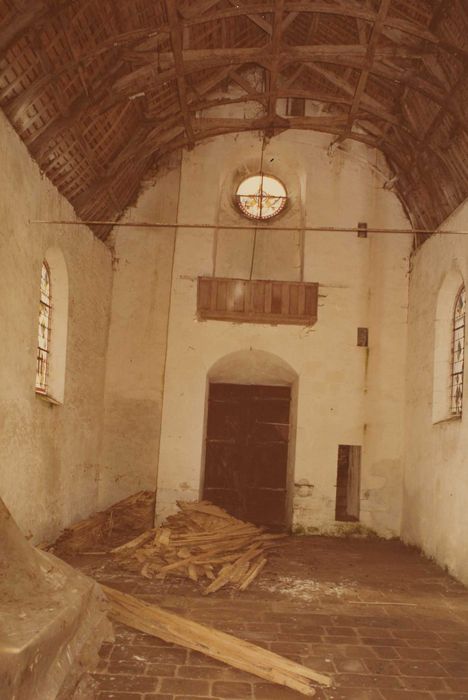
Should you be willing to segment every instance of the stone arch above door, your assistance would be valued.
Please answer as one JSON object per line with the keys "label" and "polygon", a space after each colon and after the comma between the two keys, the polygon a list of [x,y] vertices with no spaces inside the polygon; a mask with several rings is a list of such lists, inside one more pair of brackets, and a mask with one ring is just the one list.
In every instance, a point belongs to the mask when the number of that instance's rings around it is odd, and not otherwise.
{"label": "stone arch above door", "polygon": [[237,517],[277,529],[287,529],[291,527],[297,404],[297,374],[289,364],[277,355],[260,350],[248,349],[227,354],[213,364],[208,373],[208,380],[202,496],[225,508]]}
{"label": "stone arch above door", "polygon": [[298,378],[296,371],[284,360],[276,354],[257,349],[250,348],[227,354],[214,363],[208,372],[208,380],[212,383],[225,383],[271,385],[286,386],[295,384]]}

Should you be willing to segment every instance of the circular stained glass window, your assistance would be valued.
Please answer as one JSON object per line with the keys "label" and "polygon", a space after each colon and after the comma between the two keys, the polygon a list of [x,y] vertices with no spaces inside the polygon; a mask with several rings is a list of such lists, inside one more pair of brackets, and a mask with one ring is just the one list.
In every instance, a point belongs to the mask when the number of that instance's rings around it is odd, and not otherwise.
{"label": "circular stained glass window", "polygon": [[239,207],[242,213],[249,218],[260,220],[267,220],[277,215],[284,209],[287,199],[287,193],[283,184],[276,178],[262,174],[258,174],[247,178],[241,182],[236,193],[236,199]]}

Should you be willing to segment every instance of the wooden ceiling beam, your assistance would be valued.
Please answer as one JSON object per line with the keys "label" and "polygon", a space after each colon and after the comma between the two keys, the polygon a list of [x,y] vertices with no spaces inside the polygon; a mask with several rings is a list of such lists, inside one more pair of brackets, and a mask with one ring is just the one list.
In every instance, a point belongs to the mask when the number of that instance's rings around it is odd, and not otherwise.
{"label": "wooden ceiling beam", "polygon": [[356,24],[360,43],[363,45],[367,45],[368,41],[368,37],[367,32],[368,23],[359,18],[356,18]]}
{"label": "wooden ceiling beam", "polygon": [[[262,104],[266,104],[271,96],[269,92],[258,92],[243,78],[235,71],[230,71],[229,76],[242,87],[246,94],[237,98],[222,97],[209,100],[195,100],[191,102],[189,107],[191,111],[196,111],[224,105],[228,105],[256,101]],[[275,93],[278,98],[295,98],[330,104],[351,106],[353,101],[351,94],[353,89],[349,88],[348,96],[338,95],[333,95],[313,89],[309,90],[290,87],[288,83],[280,84]],[[400,117],[390,112],[372,98],[363,95],[360,106],[364,112],[390,125],[400,126]]]}
{"label": "wooden ceiling beam", "polygon": [[179,13],[182,18],[189,18],[195,16],[201,16],[209,11],[212,7],[216,6],[219,2],[219,0],[187,0],[186,2],[182,3],[179,8]]}
{"label": "wooden ceiling beam", "polygon": [[271,121],[276,115],[276,110],[277,94],[276,96],[278,78],[280,67],[280,62],[283,18],[284,6],[284,0],[275,0],[275,9],[273,19],[273,31],[271,43],[269,49],[271,60],[269,72],[269,96],[267,112],[268,117]]}
{"label": "wooden ceiling beam", "polygon": [[411,160],[410,167],[411,168],[416,164],[420,157],[422,152],[430,148],[432,152],[435,152],[430,145],[431,140],[439,127],[441,126],[442,122],[448,111],[453,100],[459,92],[463,85],[468,79],[468,72],[465,71],[454,84],[451,89],[444,104],[440,106],[437,114],[432,121],[429,127],[418,142],[416,137],[416,142]]}
{"label": "wooden ceiling beam", "polygon": [[[72,204],[78,211],[86,207],[92,206],[94,202],[105,194],[115,181],[115,172],[105,177],[94,180],[88,188],[76,197],[72,198]],[[160,142],[164,144],[169,141],[178,137],[182,137],[187,148],[189,144],[188,138],[183,124],[168,127],[165,131],[159,133]],[[143,159],[148,162],[152,157],[154,153],[148,144],[150,140],[148,136],[138,150],[139,156],[139,160]],[[122,168],[129,164],[130,161],[134,161],[135,157],[133,153],[128,153],[126,161],[122,161],[119,167]]]}
{"label": "wooden ceiling beam", "polygon": [[[270,96],[268,92],[260,92],[256,91],[251,88],[246,94],[236,98],[223,97],[211,99],[200,99],[190,102],[189,108],[193,112],[212,108],[225,105],[240,104],[255,101],[266,105]],[[349,106],[352,104],[352,97],[346,96],[337,96],[313,90],[303,90],[295,88],[279,87],[277,91],[277,97],[286,98],[296,98],[329,104],[333,104]],[[362,112],[366,114],[366,118],[375,118],[391,126],[400,126],[400,120],[397,116],[381,108],[376,108],[367,103],[364,99],[361,104]],[[173,108],[164,112],[164,118],[177,114],[177,109]]]}
{"label": "wooden ceiling beam", "polygon": [[286,32],[289,27],[295,20],[299,15],[301,13],[297,12],[291,12],[287,13],[284,20],[283,19],[282,30],[283,34]]}
{"label": "wooden ceiling beam", "polygon": [[[262,17],[260,14],[246,14],[247,17],[254,23],[262,29],[271,37],[273,34],[273,25]],[[285,32],[291,23],[295,20],[299,13],[297,12],[290,12],[285,18],[282,23],[281,29],[283,33]],[[239,9],[239,4],[238,0],[229,0],[230,4],[237,10]],[[268,12],[272,12],[271,6]]]}
{"label": "wooden ceiling beam", "polygon": [[83,67],[79,61],[76,60],[79,58],[79,48],[78,52],[72,36],[68,29],[68,24],[64,21],[63,16],[59,16],[59,21],[61,29],[61,33],[63,36],[68,47],[69,51],[72,56],[74,61],[77,61],[77,71],[83,90],[84,94],[89,94],[89,88],[86,81]]}
{"label": "wooden ceiling beam", "polygon": [[[159,28],[148,27],[122,32],[109,32],[99,45],[91,49],[87,49],[75,57],[56,66],[47,74],[51,81],[64,73],[86,67],[91,64],[100,56],[108,52],[117,50],[129,44],[134,44],[131,50],[145,49],[150,40],[151,44],[150,50],[154,51],[162,41],[169,38],[170,30],[168,25],[164,25]],[[61,16],[61,12],[74,0],[64,0],[56,9],[36,13],[34,21],[30,21],[29,25],[18,32],[18,36],[22,35],[34,25],[46,26],[49,21]],[[13,19],[5,29],[4,35],[6,39],[6,34],[14,29],[16,23]],[[0,28],[0,55],[6,51],[8,47],[2,44],[2,32]],[[29,16],[33,8],[42,3],[36,2],[23,14]],[[13,43],[12,39],[9,44]]]}
{"label": "wooden ceiling beam", "polygon": [[[259,126],[258,122],[250,122],[240,119],[238,124],[232,123],[230,127],[226,126],[214,126],[201,132],[197,133],[197,141],[202,141],[206,139],[225,134],[234,133],[241,131],[259,131],[266,127]],[[370,135],[353,132],[350,139],[377,149],[387,154],[391,150],[384,144],[382,145],[378,139]],[[159,158],[164,156],[169,153],[184,147],[186,144],[186,139],[179,136],[166,144],[157,148],[155,155]],[[335,126],[319,125],[316,123],[313,127],[302,122],[300,127],[295,128],[310,129],[322,133],[339,136],[344,130]],[[278,124],[278,129],[284,129],[283,118]],[[392,151],[395,160],[400,160],[399,154]],[[296,119],[305,119],[303,118],[293,118]]]}
{"label": "wooden ceiling beam", "polygon": [[8,18],[0,29],[0,53],[5,53],[8,49],[27,29],[47,15],[48,11],[48,7],[46,2],[42,0],[31,0],[27,3],[22,4],[22,7],[19,7],[12,17]]}
{"label": "wooden ceiling beam", "polygon": [[290,75],[284,75],[282,85],[285,89],[291,86],[299,79],[303,72],[305,67],[304,65],[300,65],[296,67]]}
{"label": "wooden ceiling beam", "polygon": [[[224,82],[230,73],[230,68],[224,68],[203,81],[197,85],[195,97],[189,98],[189,110],[196,111],[195,105],[202,105],[204,95],[217,88],[220,83]],[[164,123],[169,119],[180,116],[180,112],[175,104],[163,110],[158,112],[156,117],[146,117],[145,122],[152,130],[156,124]]]}
{"label": "wooden ceiling beam", "polygon": [[435,29],[441,20],[448,7],[448,4],[447,0],[434,0],[434,9],[432,17],[429,26],[431,29]]}
{"label": "wooden ceiling beam", "polygon": [[[190,109],[196,111],[224,105],[238,104],[252,101],[256,101],[266,105],[270,97],[270,92],[262,92],[252,91],[247,94],[237,98],[217,98],[197,101],[191,104]],[[278,88],[276,92],[277,97],[288,98],[294,98],[326,103],[327,104],[340,104],[349,106],[352,102],[351,98],[336,96],[331,96],[324,93],[310,91],[291,88],[288,89]]]}
{"label": "wooden ceiling beam", "polygon": [[194,134],[191,122],[190,112],[188,108],[186,82],[184,67],[182,35],[176,7],[174,0],[165,0],[166,9],[169,22],[171,41],[176,72],[176,78],[178,95],[180,107],[182,113],[189,146],[189,148],[193,148],[194,144]]}
{"label": "wooden ceiling beam", "polygon": [[[437,102],[444,102],[445,93],[436,80],[423,79],[409,73],[406,69],[399,66],[390,66],[382,62],[378,63],[379,59],[401,58],[419,60],[424,52],[406,47],[387,46],[375,48],[375,61],[368,71],[383,78],[406,84]],[[328,63],[352,68],[356,70],[364,70],[366,47],[359,45],[332,45],[288,46],[280,53],[280,63],[284,66],[290,63]],[[268,50],[264,47],[260,49],[244,48],[210,49],[191,49],[183,52],[185,74],[227,65],[258,64],[270,69],[271,63],[271,56]],[[116,93],[131,95],[136,94],[153,85],[164,84],[177,78],[171,53],[161,53],[158,61],[153,61],[130,72],[116,80],[111,89]]]}
{"label": "wooden ceiling beam", "polygon": [[[155,120],[147,120],[139,127],[135,131],[130,140],[124,148],[116,154],[111,163],[107,167],[104,179],[100,178],[93,182],[86,191],[82,193],[82,200],[85,201],[88,195],[89,190],[93,191],[99,186],[99,182],[103,181],[107,183],[111,182],[121,167],[128,161],[132,159],[137,159],[145,157],[145,149],[144,145],[150,134],[154,134],[162,131],[169,126],[180,129],[182,127],[177,127],[177,123],[180,119],[180,113],[176,106],[158,114],[159,125]],[[201,96],[215,87],[227,77],[229,71],[224,69],[203,82],[203,84],[198,86],[198,92]],[[72,128],[69,122],[66,128]]]}
{"label": "wooden ceiling beam", "polygon": [[54,141],[58,138],[66,131],[73,128],[83,115],[84,111],[90,102],[89,97],[82,97],[73,103],[75,110],[71,113],[62,116],[50,122],[42,131],[38,131],[29,137],[24,138],[27,145],[31,150],[34,156],[38,161],[42,160]]}
{"label": "wooden ceiling beam", "polygon": [[[52,124],[43,134],[38,137],[38,144],[34,141],[34,146],[38,145],[43,152],[44,146],[47,147],[47,140],[61,133],[64,129],[73,127],[77,119],[76,115],[70,118],[68,116],[58,120],[58,124]],[[375,115],[388,121],[391,116],[389,112],[383,109],[381,105],[364,95],[363,98],[363,105],[367,110]],[[79,117],[80,110],[95,106],[96,101],[100,103],[102,99],[102,96],[95,96],[95,100],[87,98],[79,105],[78,116]],[[308,69],[319,70],[321,69],[315,64],[307,64]],[[335,83],[339,83],[339,79],[335,77]],[[312,94],[309,99],[315,99]],[[167,76],[163,75],[164,81]],[[224,71],[230,69],[225,67]],[[342,83],[339,87],[343,87]],[[257,95],[256,99],[260,99]],[[392,119],[393,123],[396,120]]]}
{"label": "wooden ceiling beam", "polygon": [[68,110],[66,114],[50,121],[46,127],[42,130],[37,132],[29,137],[23,137],[28,147],[32,149],[35,157],[41,160],[51,141],[58,137],[66,130],[72,128],[77,124],[84,114],[92,115],[93,111],[105,98],[107,93],[109,80],[111,81],[121,67],[117,62],[112,68],[108,74],[93,84],[93,92],[89,95],[82,95],[68,105]]}
{"label": "wooden ceiling beam", "polygon": [[[212,118],[202,117],[193,120],[193,123],[197,141],[202,141],[211,136],[248,131],[261,131],[270,127],[284,129],[285,121],[289,122],[290,126],[294,128],[319,131],[329,133],[340,134],[346,123],[347,115],[318,117],[291,117],[286,119],[278,117],[272,121],[266,116],[254,119],[234,118]],[[171,127],[164,132],[160,132],[150,135],[143,147],[146,154],[150,152],[157,153],[168,143],[175,138],[179,137],[183,127]],[[362,134],[352,134],[357,140],[370,146],[382,149],[376,138]],[[186,138],[182,136],[185,146],[187,143]]]}
{"label": "wooden ceiling beam", "polygon": [[[95,179],[86,190],[82,192],[74,202],[75,206],[80,207],[102,187],[110,186],[118,170],[131,160],[136,160],[147,157],[147,149],[146,145],[149,139],[153,139],[162,134],[169,128],[179,133],[184,128],[178,122],[181,117],[179,110],[175,107],[159,113],[158,118],[160,123],[155,125],[155,120],[147,121],[139,128],[135,132],[123,150],[116,153],[112,161],[107,167],[104,178]],[[213,76],[211,76],[198,86],[198,94],[202,95],[213,89],[229,75],[229,69],[224,69]],[[189,99],[188,106],[192,106]]]}
{"label": "wooden ceiling beam", "polygon": [[117,154],[105,176],[94,179],[88,187],[73,199],[73,205],[80,209],[97,198],[110,187],[115,180],[116,174],[131,162],[152,158],[153,152],[148,146],[155,140],[163,142],[184,134],[185,144],[189,145],[188,137],[183,123],[177,123],[181,115],[175,115],[170,119],[164,124],[154,128],[148,128],[139,130],[123,150]]}
{"label": "wooden ceiling beam", "polygon": [[[217,118],[200,118],[194,121],[197,141],[201,141],[211,136],[215,136],[227,133],[233,133],[245,131],[262,131],[268,128],[277,128],[283,130],[289,128],[314,131],[333,134],[338,136],[346,130],[347,114],[341,115],[328,115],[317,117],[276,117],[273,121],[267,116],[255,119]],[[385,153],[390,151],[401,164],[402,160],[397,144],[384,135],[375,136],[371,134],[363,134],[353,132],[350,138],[375,148]],[[152,144],[146,144],[146,150],[154,148],[158,153],[162,144],[157,140]]]}
{"label": "wooden ceiling beam", "polygon": [[124,22],[122,16],[121,8],[118,0],[111,0],[111,8],[115,25],[120,34],[124,29]]}
{"label": "wooden ceiling beam", "polygon": [[[77,64],[85,65],[101,54],[136,41],[143,42],[134,49],[154,50],[163,39],[167,38],[170,32],[169,24],[162,24],[158,27],[144,27],[124,33],[109,35],[103,40],[101,45],[91,50],[84,51],[77,60],[73,60],[58,68],[56,72],[62,72],[76,68]],[[48,9],[44,0],[30,0],[25,6],[24,12],[17,13],[13,19],[9,21],[0,33],[0,53],[4,52],[12,42],[40,20],[42,25],[58,15],[71,0],[65,0],[54,10]],[[372,23],[376,18],[376,13],[366,8],[359,8],[348,0],[343,0],[337,5],[331,5],[323,0],[304,0],[300,2],[289,2],[285,7],[286,17],[284,21],[283,32],[291,20],[290,14],[294,20],[300,13],[314,13],[350,17]],[[182,22],[181,30],[199,23],[218,21],[228,17],[248,14],[253,15],[271,12],[271,4],[258,3],[225,9],[221,11],[209,12],[210,8],[218,3],[211,0],[203,5],[191,3],[183,12],[185,18]],[[459,54],[461,58],[466,57],[468,53],[439,39],[434,33],[421,26],[409,21],[387,16],[384,26],[396,29],[417,37],[445,50]]]}
{"label": "wooden ceiling beam", "polygon": [[[282,61],[311,61],[329,56],[345,56],[343,57],[366,59],[367,46],[359,44],[332,44],[292,45],[282,46],[279,54]],[[196,49],[187,49],[183,51],[183,62],[198,62],[203,68],[203,62],[212,60],[216,58],[228,59],[234,62],[248,62],[269,56],[271,51],[271,43],[260,47],[223,47]],[[375,58],[400,58],[417,60],[426,55],[433,55],[435,51],[432,46],[409,46],[387,45],[375,48]],[[172,52],[159,52],[158,58],[158,67],[162,70],[174,67],[174,60]],[[156,60],[149,60],[147,66],[156,66]]]}
{"label": "wooden ceiling beam", "polygon": [[[348,0],[341,0],[336,4],[332,4],[323,0],[304,0],[300,1],[288,1],[284,8],[285,12],[321,14],[355,18],[374,24],[378,14],[365,6],[361,8]],[[185,21],[186,25],[192,25],[213,21],[218,21],[228,17],[234,17],[249,14],[258,14],[271,13],[271,3],[258,2],[225,9],[209,13],[202,16],[195,16]],[[391,27],[425,40],[436,44],[440,42],[437,36],[426,28],[411,21],[389,16],[385,22],[385,26]]]}
{"label": "wooden ceiling beam", "polygon": [[[109,35],[94,49],[84,51],[79,57],[63,64],[57,69],[56,74],[69,70],[74,69],[79,65],[85,66],[98,56],[109,51],[113,51],[118,47],[140,41],[139,45],[135,46],[133,50],[149,48],[153,51],[163,39],[167,39],[170,34],[170,26],[166,23],[158,27],[144,27],[124,32],[120,31],[120,16],[117,3],[113,0],[113,15],[119,32]],[[47,0],[17,0],[18,11],[5,24],[4,29],[0,28],[0,54],[4,53],[15,40],[33,27],[37,28],[38,23],[43,26],[61,14],[74,0],[58,0],[53,10]],[[182,7],[184,18],[189,21],[194,14],[199,18],[203,17],[203,12],[209,11],[220,0],[201,0],[196,4],[191,0],[187,8]],[[182,29],[186,23],[182,20]],[[148,41],[152,43],[148,47]]]}
{"label": "wooden ceiling beam", "polygon": [[[337,136],[343,133],[347,122],[347,114],[316,117],[277,117],[272,120],[267,116],[261,117],[256,119],[207,117],[200,117],[192,120],[196,141],[201,142],[209,138],[225,134],[253,131],[260,131],[270,128],[276,128],[285,129],[285,122],[292,128],[317,131]],[[149,159],[154,156],[159,157],[169,152],[188,145],[188,141],[183,124],[173,124],[169,123],[158,127],[152,131],[140,142],[138,150],[128,149],[124,161],[121,157],[115,162],[111,173],[104,179],[99,179],[92,183],[88,189],[73,199],[73,205],[79,210],[103,195],[114,180],[115,170],[123,167],[131,160],[142,158]],[[395,148],[395,144],[386,141],[371,135],[361,134],[352,132],[351,139],[383,151]]]}
{"label": "wooden ceiling beam", "polygon": [[252,85],[241,75],[234,69],[229,71],[229,77],[246,92],[247,95],[258,94]]}
{"label": "wooden ceiling beam", "polygon": [[[311,19],[306,35],[305,39],[304,44],[313,44],[315,43],[314,39],[317,29],[319,22],[319,15],[315,14],[311,15]],[[305,67],[303,63],[293,71],[292,75],[288,77],[286,82],[283,82],[283,87],[288,87],[294,83],[300,77],[303,72]],[[290,17],[299,14],[297,13],[289,13],[288,17]]]}
{"label": "wooden ceiling beam", "polygon": [[[126,76],[117,78],[112,89],[105,85],[102,91],[94,89],[93,94],[89,97],[77,102],[76,106],[82,109],[93,109],[104,111],[131,97],[131,93],[127,94],[131,88],[133,93],[136,87],[133,81],[142,76],[139,71],[143,70],[146,79],[153,77],[152,86],[158,86],[176,78],[176,71],[172,69],[160,72],[155,72],[152,66],[141,69]],[[412,76],[406,76],[404,71],[375,64],[370,71],[384,78],[421,91],[438,104],[445,104],[446,96],[435,83],[420,80]],[[229,69],[236,55],[240,65],[247,59],[253,60],[254,55],[261,62],[263,54],[259,54],[257,50],[237,50],[233,56],[232,52],[225,58],[215,51],[214,68]],[[17,110],[24,109],[32,102],[32,95],[36,96],[40,91],[37,85],[27,89],[26,93],[21,93],[12,105],[5,105],[10,117],[13,121]],[[309,69],[321,74],[328,80],[349,94],[350,86],[345,81],[326,69],[318,63],[310,63],[303,64]],[[327,55],[323,63],[331,63],[344,66],[348,65],[351,59]],[[50,131],[53,136],[68,126],[67,118],[64,118],[58,127],[51,125],[46,131]],[[381,109],[381,105],[364,95],[366,108]],[[185,74],[191,71],[200,70],[200,66],[197,62],[184,65]],[[353,68],[359,70],[363,63],[352,59]],[[312,47],[312,56],[309,52],[310,58],[320,56]],[[300,47],[302,56],[306,54],[307,47]],[[41,134],[38,138],[45,143],[46,137]],[[41,89],[45,83],[40,79]],[[107,97],[104,95],[107,87]],[[78,111],[73,107],[73,112]]]}
{"label": "wooden ceiling beam", "polygon": [[[373,11],[368,5],[363,7],[364,3],[355,4],[349,0],[341,0],[336,4],[331,4],[323,0],[303,0],[298,2],[290,1],[285,7],[285,13],[290,13],[296,15],[302,13],[348,17],[374,24],[378,13]],[[387,34],[387,29],[396,30],[430,43],[442,50],[459,57],[463,60],[468,56],[468,51],[456,45],[437,36],[431,29],[406,19],[391,16],[386,18],[383,29],[383,33]],[[254,3],[250,5],[244,5],[208,13],[203,16],[194,16],[186,22],[191,25],[213,21],[211,22],[221,21],[225,18],[245,15],[247,13],[266,13],[271,12],[271,5],[264,3]]]}
{"label": "wooden ceiling beam", "polygon": [[[222,117],[198,117],[194,122],[196,131],[200,133],[219,128],[225,128],[243,131],[244,130],[262,130],[268,127],[271,121],[269,115],[253,119]],[[346,124],[347,114],[340,115],[331,115],[307,117],[281,117],[276,114],[271,125],[278,127],[284,128],[284,121],[287,121],[292,128],[301,128],[314,130],[318,127],[336,127]]]}
{"label": "wooden ceiling beam", "polygon": [[[205,70],[217,65],[240,65],[246,63],[262,63],[270,60],[264,47],[259,48],[230,48],[208,49],[188,49],[183,52],[184,69],[186,73]],[[113,87],[118,90],[131,90],[135,92],[139,89],[138,85],[143,81],[151,81],[152,76],[160,82],[165,83],[175,75],[173,58],[172,53],[165,52],[158,55],[157,60],[152,56],[147,63],[123,76]]]}
{"label": "wooden ceiling beam", "polygon": [[[316,64],[307,64],[305,67],[307,71],[319,75],[324,78],[332,85],[353,98],[355,89],[347,80],[324,67]],[[362,102],[367,110],[384,119],[398,126],[400,123],[400,117],[390,112],[376,99],[368,95],[363,95]]]}
{"label": "wooden ceiling beam", "polygon": [[[258,14],[246,14],[249,20],[259,27],[271,37],[273,33],[273,28],[270,22],[266,20]],[[238,8],[239,4],[238,0],[228,0],[233,7]]]}
{"label": "wooden ceiling beam", "polygon": [[[205,69],[228,64],[237,65],[244,63],[257,63],[267,68],[271,67],[271,57],[264,47],[259,49],[243,48],[226,49],[190,50],[182,51],[182,64],[178,63],[179,69],[175,66],[175,59],[172,53],[159,54],[157,60],[153,60],[154,52],[150,52],[151,60],[147,63],[120,77],[114,84],[113,89],[119,92],[137,93],[142,90],[138,87],[143,81],[156,85],[182,78],[181,71],[183,63],[183,75]],[[344,59],[365,59],[366,46],[359,45],[325,45],[290,47],[281,52],[280,62],[283,66],[290,62],[311,62],[316,61],[343,64]],[[35,98],[61,75],[81,63],[81,58],[63,64],[54,71],[42,74],[21,93],[6,105],[12,120],[19,119],[18,112],[28,107]],[[414,48],[393,46],[377,48],[375,52],[375,58],[403,58],[416,60],[429,53]],[[384,70],[381,66],[373,71],[392,80],[399,80],[398,68]],[[103,51],[97,49],[91,53],[94,58]],[[420,84],[430,88],[430,83],[426,81]],[[434,88],[438,87],[434,78]],[[359,65],[352,67],[363,68]],[[419,79],[415,78],[413,84]]]}
{"label": "wooden ceiling beam", "polygon": [[377,49],[377,45],[384,27],[385,20],[387,16],[392,0],[381,0],[377,15],[366,50],[364,62],[364,68],[361,72],[352,103],[349,114],[347,129],[348,134],[352,131],[355,117],[359,109],[361,100],[366,88],[371,69]]}

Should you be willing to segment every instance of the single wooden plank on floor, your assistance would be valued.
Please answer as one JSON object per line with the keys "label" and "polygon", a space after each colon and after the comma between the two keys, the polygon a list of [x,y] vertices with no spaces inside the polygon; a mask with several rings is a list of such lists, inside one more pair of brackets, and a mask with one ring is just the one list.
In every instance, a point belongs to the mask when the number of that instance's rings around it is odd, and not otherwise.
{"label": "single wooden plank on floor", "polygon": [[310,697],[316,694],[312,682],[327,686],[332,685],[329,676],[317,672],[293,661],[243,640],[168,611],[111,588],[103,586],[110,604],[111,617],[121,623],[171,643],[177,644],[199,652],[237,668],[274,683],[288,687]]}

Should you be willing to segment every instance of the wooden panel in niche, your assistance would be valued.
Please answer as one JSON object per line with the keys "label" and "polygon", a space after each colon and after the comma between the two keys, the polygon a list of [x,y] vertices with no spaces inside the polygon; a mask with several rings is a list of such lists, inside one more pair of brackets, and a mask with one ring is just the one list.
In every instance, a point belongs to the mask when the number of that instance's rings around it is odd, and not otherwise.
{"label": "wooden panel in niche", "polygon": [[281,324],[312,325],[317,321],[318,283],[263,280],[248,280],[232,278],[198,277],[198,288],[197,310],[199,319],[229,320],[241,322]]}
{"label": "wooden panel in niche", "polygon": [[351,445],[339,445],[338,452],[337,472],[336,495],[335,520],[340,521],[358,521],[360,508],[360,485],[361,463],[361,446]]}

